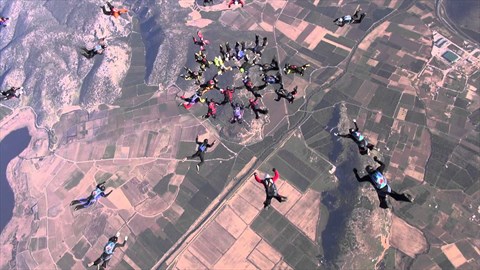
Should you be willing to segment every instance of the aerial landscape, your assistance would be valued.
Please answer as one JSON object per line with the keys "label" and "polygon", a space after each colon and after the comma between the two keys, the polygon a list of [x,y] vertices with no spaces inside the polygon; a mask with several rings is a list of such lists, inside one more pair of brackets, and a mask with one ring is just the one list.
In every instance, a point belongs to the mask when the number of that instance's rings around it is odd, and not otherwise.
{"label": "aerial landscape", "polygon": [[242,0],[130,0],[32,1],[10,0],[0,2],[0,86],[0,269],[208,269],[480,269],[480,1],[460,0]]}

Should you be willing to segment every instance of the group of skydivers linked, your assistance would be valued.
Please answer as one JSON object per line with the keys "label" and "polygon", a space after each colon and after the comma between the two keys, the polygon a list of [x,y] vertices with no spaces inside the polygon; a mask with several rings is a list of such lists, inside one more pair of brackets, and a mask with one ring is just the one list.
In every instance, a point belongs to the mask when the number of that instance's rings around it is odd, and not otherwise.
{"label": "group of skydivers linked", "polygon": [[[197,34],[198,38],[193,37],[193,42],[200,47],[199,53],[195,53],[195,60],[201,66],[197,72],[185,67],[186,73],[181,75],[185,80],[193,80],[201,87],[190,97],[180,97],[185,101],[179,105],[189,109],[198,102],[208,102],[208,111],[204,118],[216,118],[216,106],[229,103],[233,109],[233,115],[230,122],[242,124],[244,106],[237,102],[233,102],[233,95],[237,89],[245,88],[255,97],[249,99],[249,106],[253,111],[258,119],[260,114],[268,114],[268,109],[259,107],[257,100],[263,96],[258,92],[273,84],[281,85],[275,92],[277,94],[276,101],[285,98],[289,103],[293,103],[297,90],[297,85],[291,92],[284,89],[278,63],[274,57],[270,63],[258,63],[268,42],[265,36],[260,43],[260,37],[256,34],[255,45],[247,49],[245,42],[236,43],[233,51],[227,41],[224,46],[220,45],[220,55],[209,61],[206,57],[205,48],[209,43],[198,30]],[[375,169],[369,164],[366,168],[367,175],[360,177],[354,168],[354,174],[359,182],[369,181],[377,191],[381,208],[388,208],[386,200],[387,195],[399,201],[413,202],[412,197],[408,194],[400,194],[392,190],[383,174],[386,166],[375,155],[374,160],[381,165]],[[281,202],[287,201],[287,197],[280,195],[276,186],[276,182],[280,175],[277,170],[273,168],[273,178],[267,173],[262,180],[255,171],[254,176],[256,181],[264,186],[266,197],[263,208],[268,209],[273,198]],[[125,246],[128,236],[125,236],[123,244],[118,243],[120,232],[109,238],[100,257],[96,260],[88,264],[88,267],[95,266],[99,269],[105,269],[116,248]],[[356,120],[353,120],[355,128],[351,128],[347,134],[334,133],[335,136],[350,138],[357,144],[361,155],[370,155],[370,151],[376,149],[359,131]],[[70,205],[74,206],[74,211],[86,208],[92,205],[102,197],[108,197],[112,191],[106,192],[105,181],[97,185],[95,189],[88,197],[72,201]],[[245,75],[242,80],[244,86],[238,87],[227,87],[221,90],[218,86],[218,75],[236,68]],[[200,162],[196,166],[198,172],[204,161],[204,156],[208,148],[214,147],[215,141],[210,144],[207,138],[200,142],[198,136],[196,136],[197,152],[183,160],[200,157]],[[365,16],[365,13],[357,14],[362,10],[357,8],[353,16],[346,15],[333,21],[342,28],[345,24],[360,23]],[[93,49],[82,48],[81,54],[89,59],[104,52],[107,46],[106,42],[103,37]],[[103,13],[117,18],[122,14],[128,12],[126,8],[118,9],[108,2],[105,6],[101,6]],[[19,98],[23,91],[23,87],[13,87],[1,93],[0,100],[8,100],[14,97]],[[255,86],[249,76],[249,69],[256,65],[262,73],[263,85]],[[282,70],[287,74],[298,74],[302,76],[309,64],[305,64],[301,66],[291,65],[287,63]],[[218,102],[202,98],[202,96],[212,89],[218,89],[224,96],[224,101]],[[213,64],[218,70],[217,74],[205,83],[201,83],[202,74]],[[228,2],[228,6],[240,4],[243,8],[244,1],[239,0],[232,0]],[[0,27],[6,27],[9,18],[0,17]],[[225,61],[236,60],[237,66],[226,66]],[[214,0],[204,0],[204,5],[212,4]],[[271,71],[276,71],[275,76],[267,73]],[[253,52],[253,56],[248,55],[249,51]]]}
{"label": "group of skydivers linked", "polygon": [[[195,60],[200,66],[198,72],[184,66],[186,73],[179,75],[186,80],[193,80],[200,88],[190,97],[180,96],[184,102],[178,105],[189,109],[198,102],[207,103],[208,107],[207,113],[203,118],[216,117],[216,106],[229,103],[233,109],[233,115],[230,122],[242,124],[244,106],[232,100],[235,90],[244,88],[255,97],[249,99],[249,107],[254,111],[257,120],[260,114],[268,114],[268,108],[259,108],[258,99],[262,97],[259,91],[265,89],[268,85],[279,84],[279,88],[274,90],[277,95],[276,101],[285,98],[289,103],[293,103],[297,90],[297,86],[290,92],[284,89],[278,62],[274,57],[270,63],[259,63],[263,52],[268,43],[267,36],[261,40],[259,35],[255,35],[255,44],[251,47],[247,47],[245,42],[236,42],[233,51],[228,41],[224,45],[219,45],[220,55],[215,57],[212,62],[206,58],[205,47],[211,43],[198,30],[197,37],[192,38],[195,45],[201,46],[199,52],[195,53]],[[365,167],[367,175],[361,178],[355,168],[354,171],[356,178],[359,182],[369,181],[377,191],[381,208],[388,208],[386,200],[387,195],[399,201],[413,202],[413,198],[407,193],[400,194],[392,190],[383,174],[385,166],[375,155],[374,161],[381,165],[375,169],[369,165]],[[275,183],[279,176],[278,171],[273,167],[273,178],[267,173],[262,180],[255,171],[254,176],[256,181],[263,184],[266,194],[266,199],[264,203],[264,208],[268,209],[273,198],[281,202],[287,201],[287,197],[280,195]],[[370,155],[370,151],[375,149],[374,145],[370,143],[359,131],[356,120],[353,120],[355,128],[351,128],[347,134],[334,133],[335,136],[350,138],[357,144],[361,155]],[[242,80],[243,86],[237,87],[231,86],[224,89],[218,87],[218,76],[237,68],[244,76]],[[196,166],[198,172],[204,161],[204,156],[207,149],[213,146],[215,142],[209,144],[207,139],[200,141],[196,136],[197,152],[183,160],[200,158],[200,162]],[[360,23],[367,13],[360,13],[361,9],[357,8],[353,16],[347,15],[333,20],[340,28],[347,24]],[[262,73],[263,85],[255,86],[249,76],[249,69],[257,65]],[[305,64],[301,66],[291,65],[287,63],[282,70],[287,74],[298,74],[302,76],[309,64]],[[221,103],[202,97],[205,93],[215,88],[224,95],[224,99]],[[201,84],[203,73],[214,64],[218,71],[213,78]],[[226,66],[224,62],[233,60],[237,63],[233,66]],[[269,75],[268,71],[277,71],[275,75]],[[254,56],[248,55],[250,50]]]}

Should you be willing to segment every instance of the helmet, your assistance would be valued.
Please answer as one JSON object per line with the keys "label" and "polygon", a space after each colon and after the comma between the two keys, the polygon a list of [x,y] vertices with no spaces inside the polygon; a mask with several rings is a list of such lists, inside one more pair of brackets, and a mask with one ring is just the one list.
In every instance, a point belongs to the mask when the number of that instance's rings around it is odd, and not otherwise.
{"label": "helmet", "polygon": [[367,173],[371,174],[372,172],[373,174],[374,170],[372,166],[371,165],[367,165],[365,169],[366,169]]}
{"label": "helmet", "polygon": [[253,102],[254,100],[255,99],[251,98],[250,97],[249,102]]}
{"label": "helmet", "polygon": [[204,141],[203,141],[205,144],[208,143],[208,139],[204,139]]}
{"label": "helmet", "polygon": [[109,238],[109,241],[113,242],[117,242],[118,241],[118,237],[116,236],[112,236],[114,237]]}
{"label": "helmet", "polygon": [[106,187],[103,185],[101,185],[100,188],[102,191],[105,191]]}
{"label": "helmet", "polygon": [[240,72],[243,73],[244,73],[245,69],[244,71],[244,68],[240,68]]}
{"label": "helmet", "polygon": [[213,85],[215,83],[214,80],[211,80],[210,79],[209,84]]}
{"label": "helmet", "polygon": [[272,177],[267,173],[266,175],[265,173],[265,179],[270,178]]}

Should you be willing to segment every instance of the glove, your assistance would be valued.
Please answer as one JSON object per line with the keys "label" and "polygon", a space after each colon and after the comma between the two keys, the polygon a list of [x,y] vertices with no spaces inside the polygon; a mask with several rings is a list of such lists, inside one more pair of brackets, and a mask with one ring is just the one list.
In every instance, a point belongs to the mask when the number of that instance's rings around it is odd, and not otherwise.
{"label": "glove", "polygon": [[117,232],[116,235],[117,239],[120,235],[120,232]]}
{"label": "glove", "polygon": [[338,136],[338,133],[334,132],[336,133],[333,133],[334,136]]}
{"label": "glove", "polygon": [[356,123],[356,119],[353,119],[353,122]]}
{"label": "glove", "polygon": [[354,173],[357,173],[358,171],[355,167],[353,170]]}
{"label": "glove", "polygon": [[252,174],[255,176],[258,174],[255,172]]}
{"label": "glove", "polygon": [[125,236],[124,241],[127,241],[128,240],[128,236]]}

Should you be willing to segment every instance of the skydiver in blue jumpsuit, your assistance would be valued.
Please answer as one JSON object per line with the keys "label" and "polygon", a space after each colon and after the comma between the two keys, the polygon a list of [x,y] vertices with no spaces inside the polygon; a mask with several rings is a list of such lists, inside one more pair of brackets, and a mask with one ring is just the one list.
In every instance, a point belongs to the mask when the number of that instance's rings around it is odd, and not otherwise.
{"label": "skydiver in blue jumpsuit", "polygon": [[114,252],[117,247],[124,247],[129,236],[125,236],[124,241],[122,244],[116,243],[118,242],[118,238],[120,235],[120,233],[117,233],[116,236],[109,238],[108,243],[104,246],[104,251],[98,259],[88,264],[87,267],[95,266],[99,269],[105,269],[107,266],[108,261],[110,260],[113,255]]}
{"label": "skydiver in blue jumpsuit", "polygon": [[112,190],[105,194],[104,191],[106,190],[105,183],[104,181],[96,186],[96,188],[87,198],[83,198],[79,200],[75,200],[70,203],[71,206],[76,205],[74,209],[74,211],[89,207],[89,206],[93,204],[102,197],[108,197],[112,191]]}

